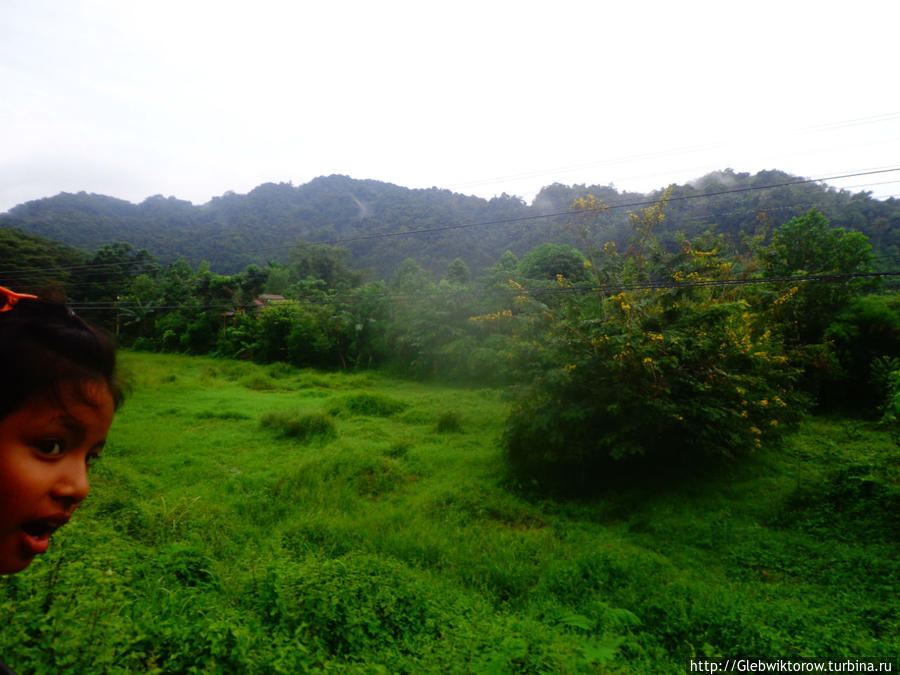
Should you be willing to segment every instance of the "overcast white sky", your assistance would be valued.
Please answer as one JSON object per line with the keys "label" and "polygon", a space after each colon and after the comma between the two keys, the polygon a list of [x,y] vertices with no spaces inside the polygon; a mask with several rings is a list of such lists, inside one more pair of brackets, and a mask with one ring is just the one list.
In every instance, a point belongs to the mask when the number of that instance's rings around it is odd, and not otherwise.
{"label": "overcast white sky", "polygon": [[[241,194],[266,181],[301,183],[332,172],[415,187],[438,187],[489,197],[505,192],[530,200],[541,186],[555,182],[600,184],[645,191],[728,167],[743,171],[776,168],[812,178],[900,166],[900,94],[897,89],[899,2],[889,0],[710,2],[467,0],[444,1],[104,0],[0,0],[0,213],[26,200],[84,190],[138,202],[153,194],[173,195],[200,204],[231,189]],[[900,194],[900,172],[832,182],[878,195]]]}

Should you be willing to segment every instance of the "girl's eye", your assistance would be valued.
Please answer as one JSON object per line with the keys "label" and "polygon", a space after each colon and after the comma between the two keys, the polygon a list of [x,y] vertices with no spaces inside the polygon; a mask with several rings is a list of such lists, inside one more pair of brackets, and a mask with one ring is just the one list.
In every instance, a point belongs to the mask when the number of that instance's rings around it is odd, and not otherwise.
{"label": "girl's eye", "polygon": [[62,455],[64,451],[63,442],[56,440],[44,440],[36,443],[36,447],[39,452],[45,455],[54,457]]}

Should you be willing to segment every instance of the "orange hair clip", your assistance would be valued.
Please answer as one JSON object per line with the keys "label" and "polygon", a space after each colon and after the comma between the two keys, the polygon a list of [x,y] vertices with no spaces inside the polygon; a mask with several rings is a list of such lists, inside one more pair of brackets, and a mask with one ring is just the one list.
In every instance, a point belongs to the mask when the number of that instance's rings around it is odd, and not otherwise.
{"label": "orange hair clip", "polygon": [[27,294],[22,294],[14,292],[4,287],[0,286],[0,308],[0,313],[11,310],[20,299],[38,299],[37,295]]}

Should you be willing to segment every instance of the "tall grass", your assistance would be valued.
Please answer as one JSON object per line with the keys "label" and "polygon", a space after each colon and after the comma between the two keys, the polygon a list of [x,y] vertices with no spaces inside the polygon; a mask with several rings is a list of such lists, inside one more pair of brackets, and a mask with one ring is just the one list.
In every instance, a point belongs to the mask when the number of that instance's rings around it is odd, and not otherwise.
{"label": "tall grass", "polygon": [[21,574],[0,581],[0,655],[21,672],[88,673],[285,673],[305,672],[476,673],[683,672],[688,657],[898,657],[900,568],[896,526],[898,483],[897,450],[888,435],[865,423],[814,417],[783,450],[759,453],[743,465],[685,484],[622,488],[590,501],[532,501],[506,476],[497,442],[506,413],[499,392],[397,381],[375,373],[340,374],[177,356],[125,354],[134,391],[115,421],[107,447],[92,476],[93,492],[72,523],[57,534],[50,552]]}

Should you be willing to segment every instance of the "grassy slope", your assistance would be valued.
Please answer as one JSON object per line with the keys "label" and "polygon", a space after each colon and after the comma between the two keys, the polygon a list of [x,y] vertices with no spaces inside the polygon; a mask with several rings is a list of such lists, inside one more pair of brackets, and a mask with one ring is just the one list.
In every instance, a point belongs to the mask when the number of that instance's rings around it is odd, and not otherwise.
{"label": "grassy slope", "polygon": [[[22,672],[458,672],[682,672],[688,657],[897,657],[900,653],[898,452],[887,436],[859,422],[812,418],[785,449],[764,452],[728,475],[701,477],[689,485],[623,490],[588,503],[529,502],[506,487],[497,440],[506,414],[498,392],[402,382],[373,374],[330,374],[188,357],[127,354],[124,365],[134,373],[134,391],[116,421],[88,503],[29,572],[0,581],[0,653]],[[328,413],[337,435],[301,440],[283,437],[259,420],[272,413]],[[438,432],[440,417],[461,420],[460,431]],[[404,409],[388,414],[378,408],[394,402]]]}

